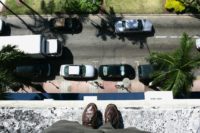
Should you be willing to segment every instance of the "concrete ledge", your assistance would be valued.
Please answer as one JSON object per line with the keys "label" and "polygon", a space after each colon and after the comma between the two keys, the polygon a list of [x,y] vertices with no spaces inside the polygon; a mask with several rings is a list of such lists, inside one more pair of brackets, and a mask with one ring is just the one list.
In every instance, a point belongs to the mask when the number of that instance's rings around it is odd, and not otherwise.
{"label": "concrete ledge", "polygon": [[86,105],[90,102],[95,102],[103,116],[107,104],[112,103],[116,104],[121,113],[123,119],[124,127],[136,127],[136,128],[155,133],[161,132],[184,133],[189,133],[198,132],[200,128],[200,100],[153,100],[155,101],[150,100],[144,101],[146,100],[131,101],[126,100],[120,101],[115,100],[93,101],[62,101],[46,100],[44,101],[1,101],[0,104],[0,133],[9,132],[29,132],[40,133],[46,128],[51,125],[55,122],[59,120],[64,120],[77,121],[81,124],[82,113]]}
{"label": "concrete ledge", "polygon": [[75,107],[78,108],[83,107],[84,109],[88,103],[93,102],[100,108],[104,108],[108,105],[106,104],[112,103],[118,105],[116,106],[122,108],[131,107],[150,108],[154,107],[165,108],[169,109],[172,108],[181,108],[179,109],[189,108],[195,106],[199,106],[200,108],[200,100],[196,99],[188,100],[93,100],[77,101],[72,100],[66,101],[58,100],[51,100],[47,99],[49,100],[39,101],[40,100],[34,101],[10,101],[0,101],[0,107],[11,107],[34,108],[50,108],[54,107],[59,108],[71,108]]}

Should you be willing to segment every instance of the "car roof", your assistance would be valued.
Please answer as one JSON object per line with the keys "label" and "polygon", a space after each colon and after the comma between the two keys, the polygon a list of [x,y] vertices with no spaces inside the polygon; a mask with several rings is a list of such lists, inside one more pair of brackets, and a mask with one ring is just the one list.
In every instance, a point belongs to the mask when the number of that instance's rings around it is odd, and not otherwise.
{"label": "car roof", "polygon": [[76,65],[72,66],[68,66],[69,71],[68,72],[69,75],[79,75],[80,73],[80,66],[74,66]]}

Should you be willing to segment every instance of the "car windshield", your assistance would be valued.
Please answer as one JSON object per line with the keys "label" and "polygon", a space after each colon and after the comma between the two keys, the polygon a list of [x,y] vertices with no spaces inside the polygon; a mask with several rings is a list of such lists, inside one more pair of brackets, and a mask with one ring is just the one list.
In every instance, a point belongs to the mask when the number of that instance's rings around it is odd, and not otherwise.
{"label": "car windshield", "polygon": [[68,66],[65,66],[64,70],[64,74],[67,75],[69,74],[68,70],[69,70]]}
{"label": "car windshield", "polygon": [[138,20],[138,29],[141,30],[143,29],[143,25],[141,20]]}
{"label": "car windshield", "polygon": [[125,74],[125,66],[120,66],[121,75],[124,76]]}
{"label": "car windshield", "polygon": [[69,28],[73,28],[73,20],[70,18],[65,20],[65,25]]}
{"label": "car windshield", "polygon": [[108,75],[108,67],[106,66],[104,67],[103,68],[103,74],[104,76]]}
{"label": "car windshield", "polygon": [[125,26],[126,22],[124,21],[122,21],[122,27],[127,27]]}
{"label": "car windshield", "polygon": [[86,67],[84,66],[82,66],[80,71],[82,72],[80,72],[82,76],[85,76],[86,72]]}

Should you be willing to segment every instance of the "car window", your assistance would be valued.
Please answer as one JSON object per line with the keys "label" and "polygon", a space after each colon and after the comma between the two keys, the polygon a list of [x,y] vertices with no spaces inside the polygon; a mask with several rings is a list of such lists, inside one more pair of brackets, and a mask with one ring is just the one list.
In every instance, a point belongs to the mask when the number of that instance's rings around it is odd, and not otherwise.
{"label": "car window", "polygon": [[122,76],[126,75],[125,74],[125,66],[120,66],[120,71]]}
{"label": "car window", "polygon": [[143,29],[143,25],[141,20],[138,20],[138,29],[141,30]]}
{"label": "car window", "polygon": [[109,67],[105,66],[103,68],[103,74],[104,76],[108,75],[108,68]]}
{"label": "car window", "polygon": [[82,76],[85,76],[86,72],[86,67],[85,66],[81,66],[81,70],[80,71],[82,72],[80,72]]}

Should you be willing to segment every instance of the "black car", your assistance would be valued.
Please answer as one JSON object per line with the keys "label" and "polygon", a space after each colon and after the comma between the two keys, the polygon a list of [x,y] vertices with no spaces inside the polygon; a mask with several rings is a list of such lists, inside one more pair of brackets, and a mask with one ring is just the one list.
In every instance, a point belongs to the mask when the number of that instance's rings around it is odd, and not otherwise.
{"label": "black car", "polygon": [[113,65],[101,65],[99,68],[99,76],[103,79],[108,79],[113,80],[118,79],[116,80],[121,80],[125,78],[134,79],[135,77],[135,72],[134,68],[130,65],[126,64],[115,64]]}
{"label": "black car", "polygon": [[73,34],[76,33],[80,33],[82,30],[82,25],[79,19],[77,18],[52,18],[52,20],[51,18],[49,22],[50,26],[50,29],[54,31],[60,32]]}
{"label": "black car", "polygon": [[15,67],[14,72],[15,76],[23,79],[34,80],[41,80],[47,78],[51,76],[51,65],[47,63],[43,64],[38,64],[26,65],[22,65],[16,66],[16,69]]}

